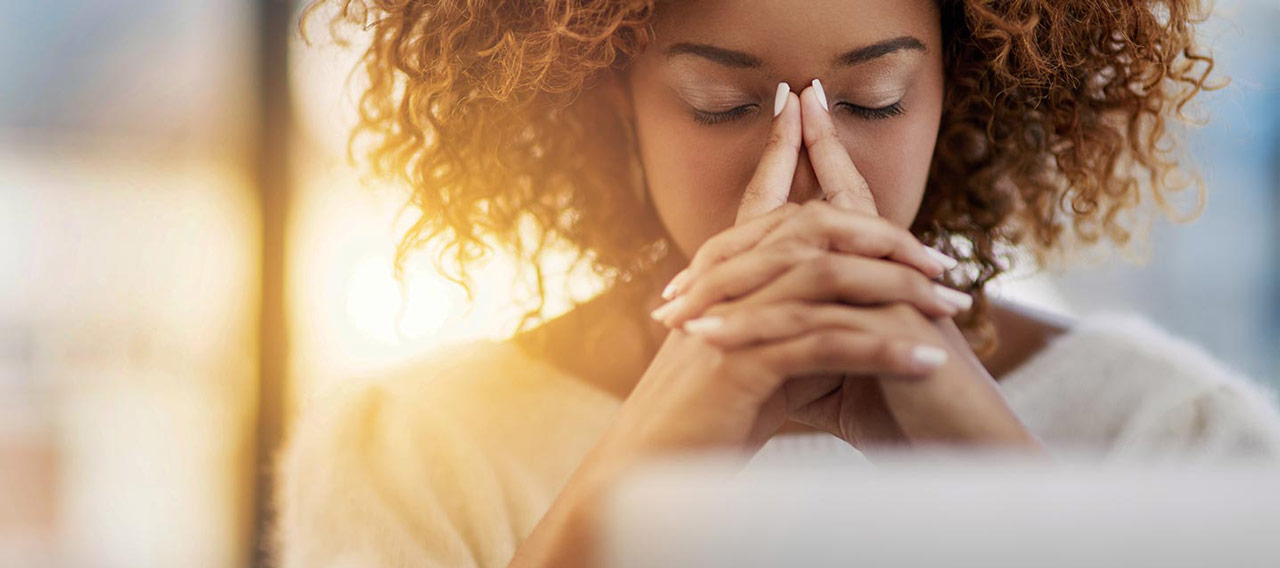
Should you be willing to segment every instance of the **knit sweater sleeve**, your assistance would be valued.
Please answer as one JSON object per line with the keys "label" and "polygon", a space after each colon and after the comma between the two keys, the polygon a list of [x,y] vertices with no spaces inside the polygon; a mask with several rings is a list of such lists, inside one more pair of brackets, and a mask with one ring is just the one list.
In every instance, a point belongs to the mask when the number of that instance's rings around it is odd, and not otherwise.
{"label": "knit sweater sleeve", "polygon": [[276,537],[276,564],[282,568],[423,566],[428,567],[503,567],[516,548],[503,500],[504,490],[480,447],[469,439],[444,408],[408,415],[399,400],[383,384],[355,384],[332,393],[304,409],[292,440],[279,463],[278,523]]}
{"label": "knit sweater sleeve", "polygon": [[1136,416],[1116,446],[1121,453],[1149,456],[1176,456],[1183,459],[1280,459],[1280,412],[1275,403],[1275,392],[1259,383],[1255,383],[1228,374],[1219,377],[1219,382],[1202,386],[1182,397],[1152,404]]}
{"label": "knit sweater sleeve", "polygon": [[554,501],[580,461],[610,421],[619,403],[603,392],[529,356],[508,342],[479,341],[440,348],[404,368],[376,378],[349,381],[306,404],[277,463],[277,519],[272,538],[274,563],[281,568],[402,567],[492,568],[505,566]]}
{"label": "knit sweater sleeve", "polygon": [[1121,459],[1280,459],[1280,406],[1273,386],[1244,375],[1214,356],[1203,346],[1167,331],[1144,317],[1126,312],[1102,312],[1085,318],[1071,331],[1003,381],[1006,394],[1019,416],[1050,445],[1073,452],[1101,450],[1107,457]]}

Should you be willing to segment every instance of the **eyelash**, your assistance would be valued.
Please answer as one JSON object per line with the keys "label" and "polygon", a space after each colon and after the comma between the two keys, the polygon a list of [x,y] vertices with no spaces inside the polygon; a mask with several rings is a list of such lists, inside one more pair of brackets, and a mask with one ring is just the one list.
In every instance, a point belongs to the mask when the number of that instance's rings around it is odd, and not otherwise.
{"label": "eyelash", "polygon": [[[901,100],[885,107],[877,108],[869,108],[843,103],[838,103],[837,108],[846,107],[849,112],[866,120],[877,120],[890,118],[902,115],[906,112]],[[691,114],[696,123],[706,125],[714,125],[734,120],[741,117],[752,109],[754,105],[745,105],[728,111],[713,113],[694,109]]]}
{"label": "eyelash", "polygon": [[696,123],[706,125],[713,125],[737,119],[751,110],[752,105],[746,105],[722,112],[708,112],[695,109],[691,110],[692,116]]}
{"label": "eyelash", "polygon": [[878,108],[869,108],[852,105],[845,103],[838,103],[837,107],[843,105],[847,107],[849,111],[863,118],[872,120],[883,119],[899,116],[906,113],[901,101],[899,101],[884,107]]}

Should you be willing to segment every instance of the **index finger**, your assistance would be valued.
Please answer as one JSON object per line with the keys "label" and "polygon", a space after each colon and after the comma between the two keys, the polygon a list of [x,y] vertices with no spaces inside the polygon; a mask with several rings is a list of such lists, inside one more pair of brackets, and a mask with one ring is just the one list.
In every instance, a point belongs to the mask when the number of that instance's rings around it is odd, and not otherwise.
{"label": "index finger", "polygon": [[744,193],[736,216],[735,225],[757,218],[786,203],[797,164],[801,142],[800,111],[800,102],[787,83],[783,82],[778,84],[774,104],[775,114],[762,157]]}
{"label": "index finger", "polygon": [[815,79],[801,94],[803,122],[803,139],[808,151],[814,171],[827,201],[839,207],[872,215],[879,215],[874,198],[865,179],[856,168],[839,138],[827,107],[826,97],[819,80]]}

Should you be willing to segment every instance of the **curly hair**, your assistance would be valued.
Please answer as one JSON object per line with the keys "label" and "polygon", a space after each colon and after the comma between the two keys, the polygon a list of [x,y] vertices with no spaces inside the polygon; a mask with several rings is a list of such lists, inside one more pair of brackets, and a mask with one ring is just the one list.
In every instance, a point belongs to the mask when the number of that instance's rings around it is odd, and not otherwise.
{"label": "curly hair", "polygon": [[[673,250],[658,217],[636,185],[637,152],[610,89],[594,89],[643,51],[651,41],[655,0],[592,0],[539,2],[372,0],[313,0],[302,12],[298,28],[307,43],[306,22],[321,6],[332,5],[327,30],[338,45],[350,45],[345,29],[370,34],[360,62],[367,84],[359,101],[359,122],[348,139],[348,160],[354,164],[360,140],[365,174],[407,185],[420,216],[397,246],[395,272],[400,279],[405,255],[429,241],[442,244],[435,267],[471,294],[469,268],[492,252],[491,240],[536,272],[539,298],[517,329],[542,316],[545,303],[542,260],[550,242],[566,242],[577,252],[574,268],[584,261],[609,285],[636,280]],[[983,286],[1013,265],[1000,246],[1029,248],[1040,264],[1067,247],[1068,236],[1085,245],[1106,238],[1123,245],[1133,236],[1117,216],[1138,206],[1144,186],[1171,217],[1168,195],[1197,182],[1197,217],[1206,200],[1199,176],[1181,176],[1169,120],[1189,121],[1183,107],[1208,84],[1214,60],[1197,44],[1193,26],[1207,17],[1198,0],[1131,2],[1099,0],[940,0],[946,91],[938,139],[921,208],[910,230],[922,241],[962,260],[967,270],[952,271],[948,283],[975,295],[975,307],[956,321],[984,357],[997,346]]]}

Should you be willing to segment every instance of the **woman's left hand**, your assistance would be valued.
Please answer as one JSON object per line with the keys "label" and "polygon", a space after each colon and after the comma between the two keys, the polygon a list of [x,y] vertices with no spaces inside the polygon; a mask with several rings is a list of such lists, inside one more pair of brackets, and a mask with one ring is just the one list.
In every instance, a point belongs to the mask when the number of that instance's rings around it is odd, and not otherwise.
{"label": "woman's left hand", "polygon": [[[869,227],[882,223],[867,185],[837,138],[829,117],[811,86],[801,93],[804,140],[826,200],[791,209],[790,215],[765,233],[734,227],[721,234],[714,247],[703,247],[685,272],[675,278],[670,291],[682,299],[670,303],[660,319],[667,325],[703,335],[708,341],[727,348],[797,335],[818,327],[873,328],[876,333],[945,347],[946,361],[924,380],[908,381],[892,378],[871,382],[854,378],[830,377],[822,387],[830,392],[791,412],[790,418],[840,437],[864,452],[877,445],[938,442],[1022,447],[1043,451],[1043,447],[1014,414],[991,377],[950,317],[927,315],[911,303],[893,302],[869,321],[867,311],[841,305],[838,299],[852,295],[867,284],[856,275],[840,274],[863,260],[838,250],[832,238],[833,227]],[[685,325],[689,320],[700,317],[720,318],[717,326]],[[791,269],[800,266],[820,266],[833,278],[816,279],[813,271]],[[830,303],[820,311],[814,309],[814,303]],[[886,242],[886,258],[896,247]],[[952,298],[969,296],[950,289]]]}

